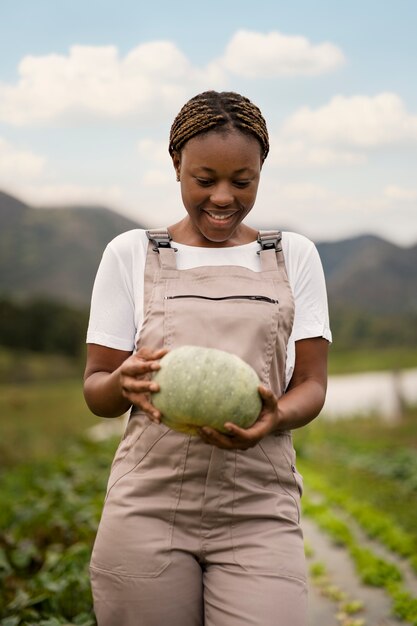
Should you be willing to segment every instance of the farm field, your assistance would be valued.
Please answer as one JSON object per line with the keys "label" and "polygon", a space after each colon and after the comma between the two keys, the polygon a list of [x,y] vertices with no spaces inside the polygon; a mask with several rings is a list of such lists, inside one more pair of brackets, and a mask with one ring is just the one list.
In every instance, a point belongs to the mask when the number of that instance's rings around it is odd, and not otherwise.
{"label": "farm field", "polygon": [[325,598],[334,605],[334,618],[329,624],[340,624],[344,626],[388,626],[401,623],[417,625],[417,410],[409,409],[402,421],[390,425],[377,418],[333,421],[317,420],[305,428],[293,434],[298,458],[298,468],[304,476],[305,490],[303,501],[304,527],[313,598]]}
{"label": "farm field", "polygon": [[[391,626],[403,624],[417,625],[417,410],[409,408],[402,421],[392,424],[376,419],[361,418],[330,421],[319,418],[305,428],[294,433],[299,469],[304,476],[303,519],[311,587],[311,626]],[[0,400],[0,613],[2,626],[63,625],[94,626],[87,567],[90,552],[101,509],[108,472],[118,437],[99,442],[86,438],[86,429],[102,421],[90,414],[84,404],[78,380],[63,381],[52,384],[8,385],[3,387]]]}

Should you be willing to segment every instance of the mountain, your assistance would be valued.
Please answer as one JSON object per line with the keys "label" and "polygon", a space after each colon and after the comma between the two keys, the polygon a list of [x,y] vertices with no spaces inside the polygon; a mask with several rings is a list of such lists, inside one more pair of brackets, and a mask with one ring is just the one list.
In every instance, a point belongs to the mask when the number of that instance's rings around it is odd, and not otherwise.
{"label": "mountain", "polygon": [[[22,298],[41,295],[77,305],[88,306],[95,274],[103,251],[107,243],[119,233],[143,226],[103,207],[45,208],[33,208],[11,196],[0,192],[0,294]],[[373,235],[365,235],[339,241],[317,243],[326,276],[330,307],[361,311],[382,315],[412,313],[417,311],[417,245],[407,248],[403,248]]]}
{"label": "mountain", "polygon": [[0,293],[24,299],[33,295],[42,295],[66,302],[85,306],[89,300],[96,271],[105,246],[114,237],[124,231],[142,226],[116,213],[102,207],[82,207],[51,209],[33,208],[7,194],[0,192]]}
{"label": "mountain", "polygon": [[326,242],[317,244],[326,276],[329,301],[333,307],[359,310],[380,315],[410,313],[417,312],[417,245],[407,248],[403,248],[373,235],[364,235],[354,238],[330,243]]}

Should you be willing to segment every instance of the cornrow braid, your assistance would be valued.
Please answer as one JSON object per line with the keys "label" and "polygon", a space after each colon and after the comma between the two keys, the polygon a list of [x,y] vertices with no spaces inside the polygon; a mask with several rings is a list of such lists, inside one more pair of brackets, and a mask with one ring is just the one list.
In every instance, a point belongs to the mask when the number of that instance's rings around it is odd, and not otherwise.
{"label": "cornrow braid", "polygon": [[260,142],[262,163],[269,152],[269,138],[266,123],[259,108],[246,97],[234,92],[225,92],[207,91],[193,97],[183,106],[173,122],[170,133],[169,150],[171,156],[176,152],[180,152],[188,140],[200,134],[206,133],[212,130],[219,130],[223,128],[225,132],[229,126],[238,129],[242,132],[253,136]]}

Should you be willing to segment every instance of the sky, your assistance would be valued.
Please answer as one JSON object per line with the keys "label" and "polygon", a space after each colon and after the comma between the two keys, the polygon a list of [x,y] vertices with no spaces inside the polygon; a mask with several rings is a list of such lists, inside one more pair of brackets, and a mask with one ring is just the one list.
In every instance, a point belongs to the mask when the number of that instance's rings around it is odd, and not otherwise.
{"label": "sky", "polygon": [[186,100],[207,89],[235,91],[247,96],[260,107],[268,125],[271,151],[264,165],[257,201],[247,221],[257,228],[281,228],[302,233],[316,241],[331,241],[372,232],[404,247],[417,243],[417,1],[321,0],[278,0],[193,2],[186,0],[146,2],[139,0],[0,0],[0,188],[35,206],[104,205],[149,227],[168,226],[185,215],[167,147],[170,125]]}

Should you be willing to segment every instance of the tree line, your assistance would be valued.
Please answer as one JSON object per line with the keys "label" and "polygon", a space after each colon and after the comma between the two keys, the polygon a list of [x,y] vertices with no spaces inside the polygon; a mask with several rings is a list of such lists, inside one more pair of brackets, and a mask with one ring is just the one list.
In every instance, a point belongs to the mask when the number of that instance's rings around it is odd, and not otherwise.
{"label": "tree line", "polygon": [[79,357],[83,352],[88,321],[88,311],[79,309],[63,303],[44,298],[40,298],[24,301],[2,297],[0,301],[0,346],[15,350],[54,354],[60,354],[70,357]]}

